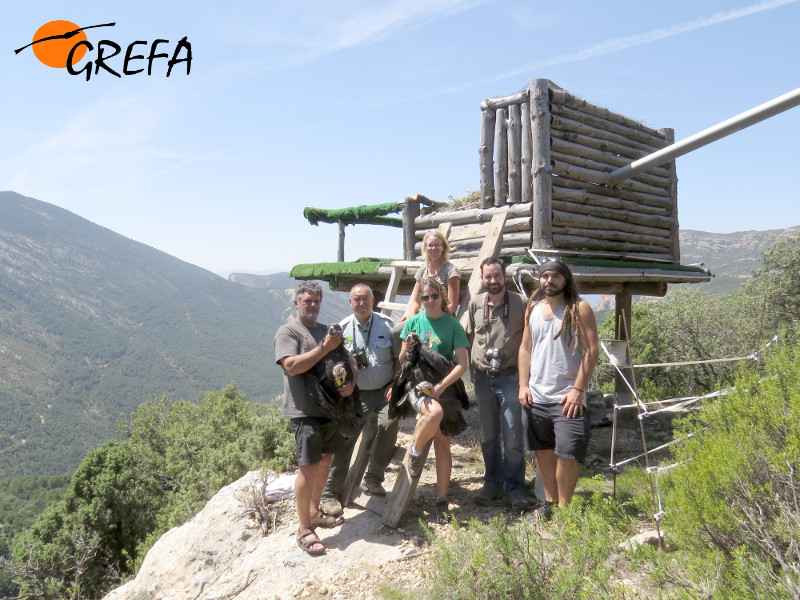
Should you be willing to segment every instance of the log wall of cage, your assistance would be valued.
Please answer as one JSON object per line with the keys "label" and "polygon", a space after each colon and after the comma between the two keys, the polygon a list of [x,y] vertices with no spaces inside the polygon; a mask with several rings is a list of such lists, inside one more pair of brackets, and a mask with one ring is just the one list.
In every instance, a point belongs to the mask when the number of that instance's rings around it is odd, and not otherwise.
{"label": "log wall of cage", "polygon": [[[526,243],[519,228],[507,233],[516,235],[502,244],[507,255],[522,254],[529,248],[613,252],[680,263],[677,206],[677,177],[673,161],[613,186],[609,185],[609,173],[673,143],[674,135],[671,129],[655,129],[635,120],[572,95],[547,79],[536,79],[525,89],[513,95],[485,100],[482,104],[480,147],[481,210],[522,208],[531,218],[530,242]],[[432,219],[420,217],[415,222],[417,241],[428,230],[437,226]],[[453,256],[457,257],[472,251],[470,243],[455,244]],[[519,226],[510,213],[508,227]],[[419,242],[414,248],[419,255]]]}

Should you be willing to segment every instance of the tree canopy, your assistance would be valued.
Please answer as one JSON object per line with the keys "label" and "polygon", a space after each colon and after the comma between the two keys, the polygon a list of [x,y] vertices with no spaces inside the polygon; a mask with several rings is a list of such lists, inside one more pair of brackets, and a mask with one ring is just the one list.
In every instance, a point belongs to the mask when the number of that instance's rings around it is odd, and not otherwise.
{"label": "tree canopy", "polygon": [[279,471],[288,468],[294,459],[294,440],[275,407],[250,404],[232,383],[225,389],[207,393],[201,404],[152,398],[118,426],[118,437],[89,452],[72,477],[64,497],[47,508],[29,530],[15,539],[13,569],[23,583],[22,592],[41,598],[98,598],[138,567],[146,552],[162,533],[190,518],[222,487],[240,477],[249,470],[267,466]]}

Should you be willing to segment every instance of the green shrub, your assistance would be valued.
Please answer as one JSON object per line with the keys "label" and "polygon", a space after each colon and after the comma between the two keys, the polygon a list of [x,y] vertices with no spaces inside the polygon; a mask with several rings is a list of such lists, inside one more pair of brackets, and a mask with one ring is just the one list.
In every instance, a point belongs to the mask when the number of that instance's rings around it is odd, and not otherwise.
{"label": "green shrub", "polygon": [[249,470],[267,466],[280,471],[289,467],[294,457],[294,440],[285,421],[279,418],[276,407],[249,404],[233,384],[224,389],[207,393],[202,403],[172,402],[165,398],[146,402],[117,428],[120,441],[112,441],[89,453],[73,476],[63,499],[47,508],[29,530],[15,539],[13,572],[23,583],[21,592],[42,598],[98,598],[138,567],[151,545],[167,530],[189,519],[222,487],[244,475]]}
{"label": "green shrub", "polygon": [[768,354],[763,369],[741,373],[731,394],[708,403],[701,411],[681,423],[677,435],[694,437],[674,447],[675,456],[682,464],[672,474],[672,490],[666,495],[667,527],[682,547],[708,560],[719,554],[727,558],[721,576],[725,592],[717,597],[733,597],[736,590],[743,590],[752,597],[756,588],[760,598],[798,597],[800,592],[800,501],[796,474],[800,461],[800,345],[783,347]]}
{"label": "green shrub", "polygon": [[556,511],[553,521],[542,526],[546,532],[544,536],[530,521],[522,520],[512,523],[500,518],[484,523],[473,520],[467,529],[454,531],[453,536],[433,541],[433,566],[428,575],[431,584],[430,599],[435,600],[480,600],[484,599],[543,600],[569,598],[577,599],[615,596],[607,560],[625,534],[630,534],[630,522],[616,503],[598,493],[587,502],[576,496],[570,506]]}

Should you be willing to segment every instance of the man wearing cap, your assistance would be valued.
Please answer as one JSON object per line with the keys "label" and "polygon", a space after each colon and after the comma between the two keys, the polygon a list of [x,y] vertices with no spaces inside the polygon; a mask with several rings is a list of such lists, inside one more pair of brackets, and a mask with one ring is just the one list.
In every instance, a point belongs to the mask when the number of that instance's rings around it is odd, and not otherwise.
{"label": "man wearing cap", "polygon": [[596,320],[590,305],[579,297],[571,271],[561,260],[544,262],[538,269],[539,288],[533,294],[526,313],[525,328],[519,353],[519,400],[522,405],[527,428],[527,438],[530,449],[535,450],[538,472],[543,484],[546,500],[537,511],[541,518],[549,518],[554,504],[562,508],[570,502],[578,479],[580,463],[585,459],[590,433],[588,417],[585,408],[585,393],[598,359],[599,349]]}
{"label": "man wearing cap", "polygon": [[468,305],[466,330],[472,350],[470,366],[479,410],[485,471],[483,487],[472,497],[475,504],[484,505],[505,496],[515,513],[531,508],[524,492],[525,476],[525,453],[522,420],[522,408],[518,398],[518,352],[522,338],[525,320],[525,301],[522,296],[506,289],[504,263],[498,258],[490,257],[480,264],[481,280],[487,292],[472,297]]}

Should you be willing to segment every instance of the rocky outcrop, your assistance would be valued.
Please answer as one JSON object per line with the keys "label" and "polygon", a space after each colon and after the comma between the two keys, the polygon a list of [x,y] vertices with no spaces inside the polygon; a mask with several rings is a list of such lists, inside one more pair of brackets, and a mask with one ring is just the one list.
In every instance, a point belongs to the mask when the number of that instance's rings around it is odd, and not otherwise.
{"label": "rocky outcrop", "polygon": [[203,598],[235,598],[239,600],[279,600],[323,594],[329,597],[363,597],[362,594],[343,596],[333,591],[368,578],[381,571],[387,563],[395,563],[418,552],[412,544],[403,538],[403,532],[382,527],[378,514],[358,508],[348,508],[345,513],[347,520],[342,527],[329,530],[317,529],[328,550],[323,557],[311,558],[298,548],[295,541],[296,522],[288,525],[265,537],[256,523],[245,515],[244,500],[254,481],[260,477],[259,472],[252,472],[219,491],[196,516],[185,524],[166,533],[149,551],[136,578],[108,594],[104,600],[195,600]]}

